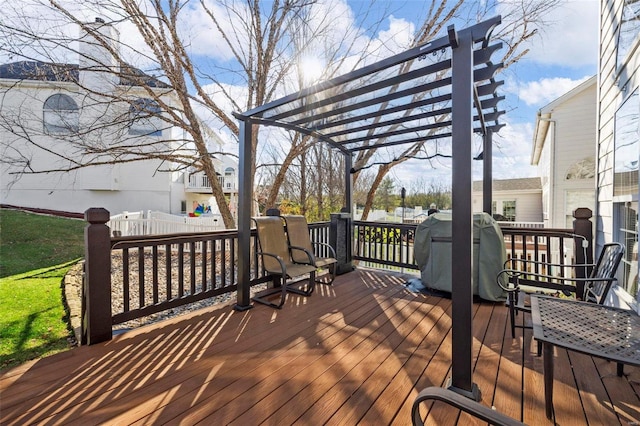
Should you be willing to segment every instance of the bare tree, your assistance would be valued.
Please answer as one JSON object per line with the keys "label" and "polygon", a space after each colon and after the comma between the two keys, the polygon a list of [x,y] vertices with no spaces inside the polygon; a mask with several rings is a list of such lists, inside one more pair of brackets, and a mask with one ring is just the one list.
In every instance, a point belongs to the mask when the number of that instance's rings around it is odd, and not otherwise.
{"label": "bare tree", "polygon": [[[292,63],[290,24],[295,16],[314,1],[277,0],[267,3],[255,0],[244,2],[221,0],[213,2],[180,0],[139,2],[131,0],[89,0],[78,5],[60,1],[30,0],[13,4],[13,12],[0,22],[0,34],[7,42],[0,45],[0,55],[15,59],[45,61],[51,64],[66,63],[62,58],[87,59],[92,70],[104,74],[106,80],[126,80],[138,92],[135,97],[129,97],[121,91],[87,85],[80,78],[73,82],[92,98],[91,103],[97,111],[120,111],[120,116],[88,123],[72,135],[63,135],[75,147],[72,155],[62,156],[59,169],[32,170],[28,157],[20,160],[25,164],[20,173],[48,173],[92,166],[150,159],[166,160],[170,168],[193,167],[206,173],[226,226],[233,227],[234,221],[217,176],[208,145],[211,131],[202,119],[203,112],[214,118],[212,122],[225,129],[237,139],[238,127],[231,111],[243,111],[267,102],[281,91]],[[180,128],[186,137],[144,143],[141,138],[133,142],[117,129],[130,127],[127,113],[141,92],[160,107],[156,109],[143,108],[143,114],[156,116],[168,127]],[[199,59],[194,36],[184,22],[195,13],[203,14],[229,55],[227,62],[234,62],[230,70],[226,65],[216,66]],[[33,151],[47,149],[37,143],[33,130],[18,124],[30,121],[22,117],[13,117],[5,122],[4,127],[28,143]],[[68,29],[71,25],[91,36],[91,43],[109,53],[108,57],[86,57],[87,53],[78,49],[78,35]],[[133,33],[116,41],[104,27],[113,25],[123,27]],[[100,146],[100,133],[106,131],[118,136],[118,146]],[[133,57],[145,64],[143,72],[128,64]],[[103,16],[106,22],[87,22],[86,17],[92,14]],[[224,81],[231,72],[238,80]],[[257,144],[257,132],[253,142],[254,152]],[[243,87],[239,97],[237,86]],[[126,104],[115,108],[110,105]],[[15,161],[15,156],[6,160]]]}
{"label": "bare tree", "polygon": [[[237,139],[239,128],[231,112],[248,110],[308,84],[299,65],[310,51],[322,59],[324,74],[317,78],[328,78],[357,68],[365,62],[370,40],[363,42],[361,22],[372,22],[367,30],[375,34],[382,21],[367,18],[374,8],[367,4],[349,28],[336,28],[334,17],[316,0],[274,0],[270,2],[222,0],[151,0],[144,2],[129,0],[88,0],[78,3],[59,0],[26,0],[6,5],[6,19],[0,20],[0,55],[7,58],[46,61],[53,64],[68,63],[70,56],[86,60],[85,69],[127,82],[129,90],[103,90],[82,81],[75,81],[87,95],[95,111],[113,110],[113,114],[96,114],[103,119],[85,124],[71,135],[58,135],[73,145],[73,152],[60,154],[39,143],[28,124],[30,120],[3,112],[4,128],[30,145],[30,150],[11,151],[10,147],[4,149],[6,160],[20,165],[20,173],[43,173],[72,170],[89,166],[156,159],[168,170],[192,168],[206,172],[226,226],[234,227],[233,218],[217,178],[211,150],[212,129],[219,129],[232,140]],[[520,0],[506,3],[511,7],[502,11],[505,24],[498,36],[509,46],[503,58],[507,66],[527,52],[519,50],[523,41],[534,35],[544,16],[560,0]],[[431,3],[413,41],[414,45],[426,42],[437,35],[451,19],[479,20],[499,3],[448,0]],[[267,189],[266,203],[273,206],[289,167],[295,163],[294,159],[314,146],[315,141],[303,136],[291,136],[289,145],[276,160],[279,166],[278,174],[269,187],[262,185],[259,191],[262,197]],[[135,118],[159,118],[165,127],[181,129],[183,136],[150,140],[128,137],[123,130],[131,126],[133,109]],[[391,169],[410,158],[447,155],[443,152],[427,153],[420,144],[407,148],[377,169],[365,206],[370,206],[377,187]],[[90,42],[108,52],[112,60],[84,57],[70,26],[92,36]],[[35,170],[26,152],[39,150],[60,158],[60,168]],[[356,187],[364,169],[375,163],[377,149],[373,140],[371,147],[356,157]],[[117,42],[95,22],[89,23],[88,16],[104,16],[105,24],[123,28],[128,34]],[[253,156],[252,173],[257,172],[258,131],[252,141]],[[100,136],[108,133],[120,142],[105,147]],[[141,95],[154,101],[153,108],[136,104]],[[186,25],[194,16],[198,25]],[[73,74],[73,70],[61,68],[59,72]],[[318,197],[323,184],[316,187]]]}
{"label": "bare tree", "polygon": [[[503,25],[492,35],[492,39],[501,41],[507,46],[496,63],[503,62],[503,69],[515,63],[527,54],[528,49],[522,47],[525,42],[536,35],[539,27],[543,25],[549,12],[558,6],[559,0],[516,0],[509,2],[465,2],[461,0],[433,2],[415,35],[412,46],[423,44],[436,37],[452,19],[472,21],[481,21],[497,10],[502,14]],[[357,181],[360,170],[374,166],[378,167],[364,207],[363,218],[366,218],[373,204],[375,193],[387,174],[395,167],[411,159],[431,160],[450,157],[450,148],[432,144],[427,146],[425,140],[401,147],[391,159],[376,164],[373,160],[380,149],[376,146],[387,141],[381,139],[370,141],[370,148],[359,152],[354,162],[355,174],[353,178]],[[411,67],[413,61],[409,61],[400,68],[399,73]],[[417,101],[429,93],[420,93],[415,95],[413,101]],[[387,105],[383,104],[380,108],[384,109]]]}

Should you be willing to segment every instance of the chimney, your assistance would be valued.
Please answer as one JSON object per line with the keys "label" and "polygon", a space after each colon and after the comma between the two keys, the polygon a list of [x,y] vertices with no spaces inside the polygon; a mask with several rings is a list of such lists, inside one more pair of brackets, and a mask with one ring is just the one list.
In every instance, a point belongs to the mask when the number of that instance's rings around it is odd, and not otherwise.
{"label": "chimney", "polygon": [[79,45],[79,79],[81,86],[86,87],[90,90],[107,93],[112,92],[119,81],[119,77],[117,74],[119,70],[119,65],[116,59],[109,49],[117,50],[119,42],[119,33],[111,24],[107,24],[102,18],[96,17],[94,22],[87,23],[81,30]]}

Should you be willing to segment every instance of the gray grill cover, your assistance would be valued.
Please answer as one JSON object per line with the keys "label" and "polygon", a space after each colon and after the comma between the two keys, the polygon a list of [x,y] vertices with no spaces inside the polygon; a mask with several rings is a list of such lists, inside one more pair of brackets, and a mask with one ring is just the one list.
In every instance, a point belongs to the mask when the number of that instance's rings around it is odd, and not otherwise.
{"label": "gray grill cover", "polygon": [[[421,272],[421,280],[426,287],[444,291],[451,292],[451,246],[452,226],[450,213],[437,213],[430,216],[417,227],[414,246],[415,258]],[[506,254],[503,235],[497,222],[487,213],[475,213],[473,219],[473,237],[474,243],[473,258],[473,292],[483,299],[491,301],[502,301],[506,300],[506,294],[496,283],[497,274],[503,267],[506,258]]]}

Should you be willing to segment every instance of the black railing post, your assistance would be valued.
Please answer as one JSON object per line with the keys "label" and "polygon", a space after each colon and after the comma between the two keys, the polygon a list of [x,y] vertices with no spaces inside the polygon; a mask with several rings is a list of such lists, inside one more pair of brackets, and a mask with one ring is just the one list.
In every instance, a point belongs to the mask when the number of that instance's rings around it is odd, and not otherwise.
{"label": "black railing post", "polygon": [[82,343],[90,345],[101,342],[111,340],[112,336],[111,289],[111,240],[109,227],[105,224],[110,220],[110,213],[104,208],[91,208],[85,211],[85,219],[88,223],[84,230],[85,256],[85,277],[83,287],[83,299],[84,305],[82,323]]}
{"label": "black railing post", "polygon": [[335,250],[337,259],[336,272],[338,275],[353,271],[352,236],[352,219],[350,213],[343,212],[341,213],[332,213],[330,216],[329,239],[329,243]]}
{"label": "black railing post", "polygon": [[[575,264],[593,264],[593,228],[591,220],[592,212],[589,208],[579,208],[573,211],[573,233],[584,237],[587,243],[587,248],[583,248],[583,238],[574,238],[575,256]],[[585,269],[577,267],[576,272],[578,278],[586,278],[591,272],[591,268]],[[584,290],[584,283],[577,283],[576,294],[582,295]]]}

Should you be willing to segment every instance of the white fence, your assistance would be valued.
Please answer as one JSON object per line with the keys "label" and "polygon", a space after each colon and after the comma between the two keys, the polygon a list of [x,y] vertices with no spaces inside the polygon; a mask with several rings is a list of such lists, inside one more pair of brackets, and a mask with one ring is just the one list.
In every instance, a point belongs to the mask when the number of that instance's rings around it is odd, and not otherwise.
{"label": "white fence", "polygon": [[192,217],[173,215],[161,212],[157,212],[147,211],[146,218],[143,211],[138,212],[124,212],[120,214],[112,216],[107,224],[111,230],[113,236],[156,235],[195,232],[202,232],[219,230],[224,229],[224,224],[220,215],[211,215],[196,217]]}

